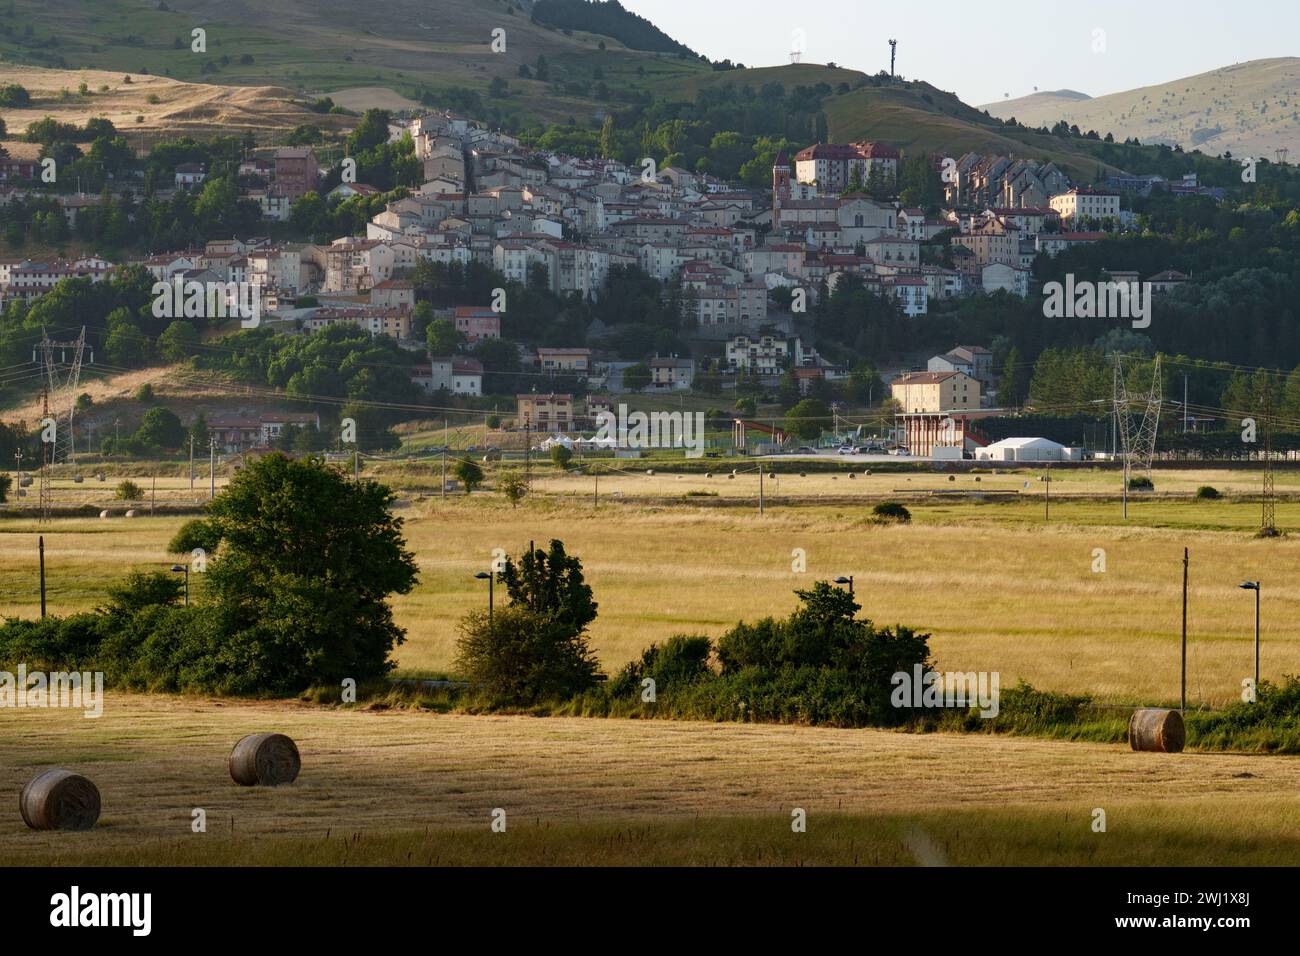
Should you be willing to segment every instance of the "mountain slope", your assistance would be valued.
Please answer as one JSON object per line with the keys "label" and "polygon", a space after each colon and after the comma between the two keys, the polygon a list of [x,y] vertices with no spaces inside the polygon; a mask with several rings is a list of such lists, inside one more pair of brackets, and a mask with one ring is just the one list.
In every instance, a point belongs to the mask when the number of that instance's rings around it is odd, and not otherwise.
{"label": "mountain slope", "polygon": [[1081,100],[1055,93],[1042,93],[987,105],[990,114],[1034,126],[1051,126],[1062,118],[1086,131],[1092,128],[1104,136],[1108,131],[1120,140],[1135,137],[1145,143],[1164,143],[1215,155],[1230,151],[1235,155],[1272,156],[1280,146],[1290,149],[1292,162],[1300,155],[1300,58],[1290,57],[1250,61],[1167,83]]}
{"label": "mountain slope", "polygon": [[[349,0],[55,0],[0,0],[6,14],[0,21],[0,62],[64,69],[92,68],[135,73],[147,72],[188,81],[247,86],[276,85],[310,93],[383,86],[417,101],[424,92],[441,99],[457,87],[484,94],[495,77],[509,82],[510,90],[499,108],[552,120],[588,113],[601,105],[592,88],[599,76],[642,78],[710,72],[708,64],[687,55],[632,51],[613,38],[543,26],[530,21],[531,4],[515,0],[384,0],[367,4]],[[573,85],[557,90],[541,81],[520,76],[523,65],[536,74],[540,57],[546,62],[551,80]],[[206,29],[206,52],[191,52],[193,28]],[[493,30],[503,30],[504,50],[492,50]]]}
{"label": "mountain slope", "polygon": [[1097,148],[1101,144],[1040,134],[1024,129],[1005,126],[951,94],[922,81],[909,81],[896,84],[846,68],[807,63],[716,72],[660,82],[656,88],[664,97],[693,99],[701,90],[726,85],[759,89],[770,83],[781,83],[787,90],[824,84],[834,91],[821,101],[831,142],[878,140],[888,142],[911,154],[939,154],[957,157],[968,151],[1001,153],[1021,158],[1052,160],[1081,182],[1093,182],[1100,175],[1117,172],[1118,168],[1097,158]]}

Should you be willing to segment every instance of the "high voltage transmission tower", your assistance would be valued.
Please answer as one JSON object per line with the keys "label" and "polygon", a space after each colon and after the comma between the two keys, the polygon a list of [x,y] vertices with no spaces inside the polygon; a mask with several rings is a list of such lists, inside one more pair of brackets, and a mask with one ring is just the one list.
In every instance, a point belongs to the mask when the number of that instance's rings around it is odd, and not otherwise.
{"label": "high voltage transmission tower", "polygon": [[1272,461],[1272,438],[1274,411],[1273,395],[1270,389],[1265,391],[1262,414],[1264,434],[1264,449],[1262,507],[1260,536],[1274,537],[1277,533],[1275,523],[1275,500],[1274,477]]}
{"label": "high voltage transmission tower", "polygon": [[[1161,359],[1158,354],[1154,360],[1150,391],[1141,393],[1129,391],[1121,355],[1115,354],[1113,402],[1125,466],[1125,479],[1127,484],[1127,473],[1133,466],[1149,475],[1153,464],[1162,400]],[[1142,416],[1134,423],[1137,415]]]}
{"label": "high voltage transmission tower", "polygon": [[[51,463],[62,461],[75,464],[75,447],[74,418],[80,373],[87,348],[84,325],[77,340],[65,342],[52,341],[43,329],[41,343],[33,350],[33,362],[40,363],[43,394],[43,417],[55,419],[54,442],[48,457]],[[93,364],[93,349],[89,360]]]}
{"label": "high voltage transmission tower", "polygon": [[51,466],[59,460],[75,464],[75,438],[73,429],[76,399],[83,356],[86,349],[84,325],[76,342],[54,342],[43,328],[41,342],[33,351],[33,362],[40,365],[42,389],[42,418],[39,431],[41,436],[41,465],[39,475],[39,491],[40,523],[50,520],[52,507]]}

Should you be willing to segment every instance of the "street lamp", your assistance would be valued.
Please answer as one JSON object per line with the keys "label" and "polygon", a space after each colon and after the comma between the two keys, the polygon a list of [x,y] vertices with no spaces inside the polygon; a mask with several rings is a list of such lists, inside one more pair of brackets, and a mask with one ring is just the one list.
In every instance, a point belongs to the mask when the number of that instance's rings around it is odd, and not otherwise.
{"label": "street lamp", "polygon": [[1258,694],[1260,669],[1260,587],[1261,581],[1247,581],[1240,584],[1238,588],[1255,591],[1255,668],[1254,677],[1256,694]]}
{"label": "street lamp", "polygon": [[184,573],[184,604],[188,607],[189,581],[189,563],[183,566],[178,564],[172,566],[171,571],[174,573]]}
{"label": "street lamp", "polygon": [[482,580],[487,579],[489,586],[489,625],[492,622],[494,598],[493,594],[494,590],[494,582],[495,574],[487,572],[480,572],[475,575],[476,579]]}
{"label": "street lamp", "polygon": [[854,580],[852,575],[846,577],[844,576],[837,577],[834,581],[835,584],[842,585],[848,585],[849,593],[851,597],[854,592]]}

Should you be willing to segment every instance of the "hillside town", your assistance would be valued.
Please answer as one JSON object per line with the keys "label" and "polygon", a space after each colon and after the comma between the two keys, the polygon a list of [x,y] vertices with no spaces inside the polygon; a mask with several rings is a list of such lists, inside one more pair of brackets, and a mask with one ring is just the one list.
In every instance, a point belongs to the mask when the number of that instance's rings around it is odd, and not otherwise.
{"label": "hillside town", "polygon": [[[690,330],[691,354],[646,354],[638,364],[585,346],[519,348],[521,367],[581,382],[593,406],[617,392],[687,392],[706,368],[723,378],[746,374],[771,385],[792,372],[800,393],[848,379],[850,369],[821,355],[802,319],[849,276],[909,321],[923,322],[937,301],[1002,293],[1022,299],[1040,292],[1033,278],[1034,260],[1136,228],[1122,195],[1164,189],[1176,195],[1200,194],[1194,175],[1173,183],[1157,177],[1111,178],[1106,186],[1077,185],[1054,163],[975,153],[929,157],[944,200],[938,211],[905,206],[896,197],[901,151],[883,142],[820,143],[772,161],[770,196],[704,173],[572,156],[522,145],[518,138],[451,112],[430,112],[389,123],[390,143],[411,139],[424,182],[368,219],[364,234],[340,235],[327,244],[287,243],[253,235],[209,241],[204,248],[164,250],[135,260],[160,283],[248,290],[259,322],[283,334],[310,335],[335,324],[353,325],[417,353],[410,379],[428,395],[484,396],[484,364],[467,352],[484,341],[501,339],[506,301],[468,301],[434,309],[433,318],[451,323],[463,348],[455,354],[429,354],[411,274],[421,262],[462,269],[478,263],[509,281],[591,301],[603,296],[611,270],[633,268],[658,281],[681,309],[682,327]],[[944,446],[971,457],[986,443],[975,421],[999,408],[988,343],[961,343],[914,366],[882,371],[898,410],[890,445],[927,458]],[[239,165],[242,198],[256,202],[267,225],[289,222],[296,204],[319,195],[330,169],[310,146],[257,150]],[[15,298],[30,302],[70,276],[102,281],[117,264],[95,256],[67,261],[0,260],[0,308]],[[516,417],[544,431],[569,432],[594,421],[572,394],[538,396],[535,389],[517,397]],[[1143,276],[1117,262],[1109,273],[1116,282],[1149,282],[1156,293],[1167,292],[1190,278],[1171,269]],[[380,189],[346,175],[320,198],[327,204],[382,194]],[[231,451],[256,445],[259,425],[232,419],[221,431]],[[201,190],[207,174],[203,164],[179,163],[174,170],[174,191]],[[68,225],[100,195],[58,195]],[[0,169],[0,182],[34,174],[12,157]],[[626,384],[620,372],[636,364],[648,366],[649,382]],[[0,202],[22,195],[22,185],[0,185]]]}

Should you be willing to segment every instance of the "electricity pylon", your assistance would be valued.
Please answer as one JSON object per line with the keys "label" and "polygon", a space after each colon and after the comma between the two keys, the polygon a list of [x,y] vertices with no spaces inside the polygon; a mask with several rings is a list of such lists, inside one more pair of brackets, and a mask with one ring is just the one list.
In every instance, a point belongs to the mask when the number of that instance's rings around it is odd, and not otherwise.
{"label": "electricity pylon", "polygon": [[[1161,359],[1157,354],[1153,366],[1152,383],[1149,391],[1144,393],[1129,393],[1121,357],[1117,352],[1115,359],[1113,398],[1126,474],[1133,465],[1149,475],[1153,464],[1162,400]],[[1141,418],[1135,427],[1134,416],[1140,412]]]}
{"label": "electricity pylon", "polygon": [[[75,452],[74,419],[79,378],[86,346],[86,331],[83,325],[79,338],[71,342],[51,341],[44,329],[39,347],[39,359],[41,366],[44,397],[43,410],[45,418],[53,417],[55,422],[55,441],[48,457],[51,464],[60,460],[75,464]],[[90,359],[93,364],[93,350]]]}
{"label": "electricity pylon", "polygon": [[1264,446],[1264,462],[1260,536],[1276,536],[1275,515],[1275,500],[1274,477],[1272,462],[1272,435],[1274,411],[1272,389],[1265,392],[1263,408]]}

